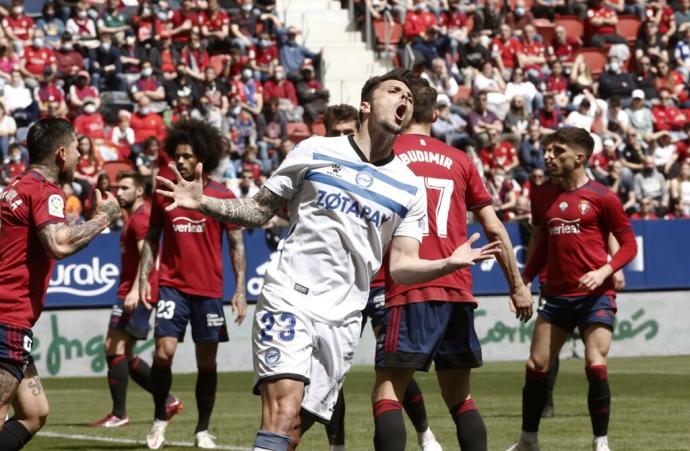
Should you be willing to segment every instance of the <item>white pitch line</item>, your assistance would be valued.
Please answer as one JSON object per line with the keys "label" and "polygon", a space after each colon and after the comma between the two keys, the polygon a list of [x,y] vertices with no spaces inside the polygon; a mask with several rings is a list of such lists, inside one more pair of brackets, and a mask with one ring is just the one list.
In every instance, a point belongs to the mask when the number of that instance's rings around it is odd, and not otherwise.
{"label": "white pitch line", "polygon": [[[60,438],[73,440],[90,441],[109,443],[132,444],[146,446],[146,441],[123,438],[97,436],[93,436],[84,434],[67,434],[49,431],[41,431],[37,434],[39,437]],[[251,451],[252,448],[222,445],[217,445],[216,449],[236,451]],[[164,445],[178,447],[195,447],[194,443],[190,442],[171,441],[171,442],[166,441]]]}

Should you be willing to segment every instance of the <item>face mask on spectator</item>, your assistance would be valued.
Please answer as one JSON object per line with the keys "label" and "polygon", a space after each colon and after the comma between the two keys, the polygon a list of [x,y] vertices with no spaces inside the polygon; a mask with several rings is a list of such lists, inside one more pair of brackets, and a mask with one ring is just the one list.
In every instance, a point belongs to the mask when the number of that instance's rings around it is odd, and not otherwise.
{"label": "face mask on spectator", "polygon": [[23,12],[23,7],[21,6],[15,6],[14,8],[13,6],[13,11],[15,14],[16,15],[21,15]]}
{"label": "face mask on spectator", "polygon": [[92,114],[96,112],[96,106],[93,104],[88,104],[84,106],[84,112],[88,114]]}
{"label": "face mask on spectator", "polygon": [[85,10],[79,10],[77,14],[79,18],[83,19],[87,17],[87,11]]}
{"label": "face mask on spectator", "polygon": [[504,182],[505,181],[505,177],[502,175],[495,175],[494,177],[494,181],[497,186],[501,186]]}
{"label": "face mask on spectator", "polygon": [[609,65],[609,70],[614,73],[618,73],[620,69],[619,63],[617,62],[611,62]]}
{"label": "face mask on spectator", "polygon": [[252,10],[253,9],[253,5],[249,4],[245,5],[242,5],[242,9],[243,11],[248,12]]}
{"label": "face mask on spectator", "polygon": [[147,7],[142,9],[142,16],[147,17],[151,15],[151,9]]}
{"label": "face mask on spectator", "polygon": [[521,7],[517,7],[515,10],[515,14],[520,17],[522,17],[525,13],[525,8]]}
{"label": "face mask on spectator", "polygon": [[10,160],[14,163],[18,163],[21,159],[21,155],[14,154],[10,156]]}
{"label": "face mask on spectator", "polygon": [[427,5],[422,3],[414,6],[414,9],[419,12],[425,12],[427,9]]}
{"label": "face mask on spectator", "polygon": [[126,37],[126,43],[131,46],[135,44],[136,40],[137,39],[133,36],[130,36]]}
{"label": "face mask on spectator", "polygon": [[62,44],[62,49],[68,51],[74,50],[73,49],[74,47],[72,43],[71,42],[67,42]]}
{"label": "face mask on spectator", "polygon": [[145,77],[149,77],[151,76],[153,72],[152,68],[147,67],[147,68],[142,69],[142,75]]}
{"label": "face mask on spectator", "polygon": [[275,79],[279,81],[285,79],[285,74],[282,72],[275,72],[274,75]]}
{"label": "face mask on spectator", "polygon": [[42,48],[44,44],[43,38],[35,38],[34,37],[33,42],[34,47],[38,48]]}
{"label": "face mask on spectator", "polygon": [[168,19],[168,12],[166,11],[159,11],[157,14],[158,18],[162,21],[167,21]]}
{"label": "face mask on spectator", "polygon": [[271,45],[271,41],[267,39],[263,39],[259,41],[259,43],[260,47],[265,48],[269,47]]}
{"label": "face mask on spectator", "polygon": [[102,42],[101,44],[101,48],[106,51],[108,51],[110,49],[111,45],[111,43],[109,42]]}
{"label": "face mask on spectator", "polygon": [[231,108],[230,111],[231,115],[234,116],[238,116],[241,111],[241,106],[239,105],[236,106]]}
{"label": "face mask on spectator", "polygon": [[139,109],[139,113],[144,116],[148,115],[150,112],[150,107],[146,106],[144,107],[140,107]]}
{"label": "face mask on spectator", "polygon": [[252,78],[253,73],[251,69],[246,69],[242,70],[242,78],[245,82],[246,81]]}

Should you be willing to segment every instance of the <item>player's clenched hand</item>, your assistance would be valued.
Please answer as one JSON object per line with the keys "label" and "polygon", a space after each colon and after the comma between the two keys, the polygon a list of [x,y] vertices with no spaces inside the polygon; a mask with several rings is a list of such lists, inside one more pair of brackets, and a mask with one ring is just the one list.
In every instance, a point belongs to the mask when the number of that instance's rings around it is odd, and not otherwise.
{"label": "player's clenched hand", "polygon": [[579,287],[587,289],[589,291],[593,291],[600,286],[611,273],[607,270],[606,266],[593,271],[591,271],[582,276],[579,281]]}
{"label": "player's clenched hand", "polygon": [[244,319],[246,315],[247,306],[246,299],[246,294],[237,292],[232,298],[231,303],[232,310],[235,315],[235,323],[239,325]]}
{"label": "player's clenched hand", "polygon": [[131,314],[135,309],[139,301],[139,291],[132,289],[127,294],[124,299],[124,312],[127,314]]}
{"label": "player's clenched hand", "polygon": [[195,169],[194,177],[194,181],[187,181],[183,179],[176,167],[172,164],[170,166],[174,173],[176,178],[176,183],[163,177],[157,176],[156,179],[160,186],[155,193],[171,199],[172,203],[166,207],[166,211],[170,211],[178,207],[185,209],[196,210],[200,208],[203,195],[202,164],[198,163]]}
{"label": "player's clenched hand", "polygon": [[485,245],[480,248],[471,248],[472,244],[476,242],[480,237],[479,233],[474,233],[465,243],[458,247],[448,259],[449,264],[462,268],[473,265],[477,262],[493,258],[497,254],[501,253],[500,245],[500,241],[496,241]]}
{"label": "player's clenched hand", "polygon": [[533,311],[533,305],[532,294],[528,285],[520,284],[522,285],[510,294],[511,306],[511,311],[516,313],[516,318],[522,321],[526,322],[531,318]]}
{"label": "player's clenched hand", "polygon": [[107,220],[109,224],[121,217],[121,208],[118,201],[112,193],[108,191],[106,192],[104,197],[100,189],[95,189],[95,211],[94,215],[103,215]]}
{"label": "player's clenched hand", "polygon": [[618,292],[623,290],[625,287],[626,283],[624,274],[622,270],[618,270],[613,274],[614,290]]}
{"label": "player's clenched hand", "polygon": [[138,301],[148,310],[152,310],[151,299],[151,286],[148,280],[144,281],[140,280],[139,285],[139,292]]}

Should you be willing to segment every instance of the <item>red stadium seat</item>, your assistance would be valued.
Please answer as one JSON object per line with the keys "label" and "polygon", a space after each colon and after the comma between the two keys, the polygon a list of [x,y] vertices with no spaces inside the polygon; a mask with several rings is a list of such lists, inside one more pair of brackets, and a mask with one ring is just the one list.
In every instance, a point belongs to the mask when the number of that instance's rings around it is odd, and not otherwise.
{"label": "red stadium seat", "polygon": [[628,44],[633,45],[637,39],[640,28],[642,24],[640,18],[636,16],[623,15],[618,17],[618,22],[617,27],[618,33],[628,41]]}
{"label": "red stadium seat", "polygon": [[552,42],[554,34],[555,26],[552,22],[547,19],[536,18],[533,22],[538,34],[542,37],[544,46],[548,46]]}
{"label": "red stadium seat", "polygon": [[290,141],[291,140],[296,144],[307,138],[311,136],[308,126],[302,122],[297,123],[291,122],[287,126],[287,130]]}
{"label": "red stadium seat", "polygon": [[113,161],[108,161],[103,164],[103,170],[107,175],[110,182],[111,186],[115,186],[117,182],[117,174],[121,171],[130,171],[134,170],[134,166],[131,161],[125,160],[117,160]]}
{"label": "red stadium seat", "polygon": [[462,102],[465,103],[471,98],[472,92],[472,88],[468,86],[464,85],[460,85],[458,91],[452,100],[452,104],[458,104]]}
{"label": "red stadium seat", "polygon": [[403,34],[403,29],[402,25],[396,22],[391,22],[385,19],[375,21],[372,23],[376,39],[376,45],[378,50],[385,50],[386,40],[392,46],[397,46],[401,41]]}
{"label": "red stadium seat", "polygon": [[321,120],[317,120],[311,124],[311,131],[313,135],[326,136],[326,128],[324,122]]}
{"label": "red stadium seat", "polygon": [[584,25],[582,21],[576,16],[561,16],[556,18],[556,26],[560,25],[564,27],[568,36],[575,39],[582,40],[584,29]]}
{"label": "red stadium seat", "polygon": [[575,54],[576,58],[581,55],[584,59],[585,63],[589,68],[593,77],[597,78],[603,71],[605,67],[607,59],[607,53],[605,50],[598,48],[586,47],[578,50]]}

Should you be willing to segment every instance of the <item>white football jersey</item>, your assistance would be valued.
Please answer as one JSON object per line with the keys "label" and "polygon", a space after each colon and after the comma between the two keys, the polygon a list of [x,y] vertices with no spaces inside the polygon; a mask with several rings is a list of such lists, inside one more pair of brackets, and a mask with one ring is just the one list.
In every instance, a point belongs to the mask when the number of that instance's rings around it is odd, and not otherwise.
{"label": "white football jersey", "polygon": [[371,281],[378,271],[393,236],[411,237],[421,242],[426,219],[426,193],[414,174],[394,155],[385,161],[372,164],[367,161],[351,136],[330,138],[314,137],[301,142],[291,151],[277,170],[266,182],[267,189],[288,200],[291,225],[277,260],[266,271],[262,295],[268,300],[278,298],[292,305],[317,321],[338,325],[352,315],[357,315],[366,305]]}

